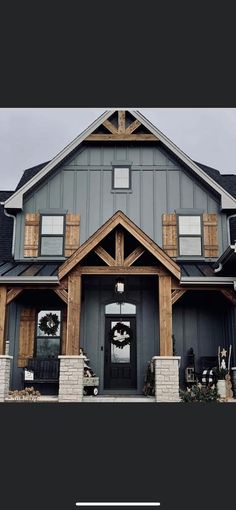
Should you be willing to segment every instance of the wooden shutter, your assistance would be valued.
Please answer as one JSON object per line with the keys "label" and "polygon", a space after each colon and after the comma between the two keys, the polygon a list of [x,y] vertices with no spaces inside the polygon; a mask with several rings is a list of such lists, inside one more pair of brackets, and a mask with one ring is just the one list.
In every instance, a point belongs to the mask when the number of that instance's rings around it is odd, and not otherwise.
{"label": "wooden shutter", "polygon": [[67,214],[66,217],[65,241],[65,257],[69,257],[73,254],[75,250],[79,248],[80,240],[80,215],[78,214]]}
{"label": "wooden shutter", "polygon": [[163,250],[171,257],[176,257],[178,253],[177,246],[177,217],[175,213],[173,214],[163,214],[162,217],[162,224],[163,246]]}
{"label": "wooden shutter", "polygon": [[37,257],[38,255],[39,241],[39,233],[40,215],[37,213],[26,213],[25,218],[25,222],[24,245],[24,257]]}
{"label": "wooden shutter", "polygon": [[64,355],[66,354],[66,347],[67,329],[67,308],[64,308],[62,311],[62,315],[61,334],[61,354]]}
{"label": "wooden shutter", "polygon": [[219,252],[218,239],[218,228],[217,221],[218,217],[217,214],[210,214],[204,213],[203,216],[203,238],[204,256],[207,257],[217,257]]}
{"label": "wooden shutter", "polygon": [[19,340],[18,363],[18,367],[25,367],[27,363],[27,358],[32,357],[34,352],[35,325],[36,312],[34,308],[27,307],[21,310],[20,325]]}

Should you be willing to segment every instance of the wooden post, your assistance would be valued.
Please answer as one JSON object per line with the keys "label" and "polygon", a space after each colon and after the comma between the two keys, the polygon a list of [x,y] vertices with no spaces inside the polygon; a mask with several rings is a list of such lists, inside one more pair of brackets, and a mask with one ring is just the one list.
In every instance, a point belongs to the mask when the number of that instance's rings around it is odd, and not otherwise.
{"label": "wooden post", "polygon": [[73,274],[68,276],[68,300],[67,323],[66,351],[65,354],[68,355],[78,355],[80,352],[80,327],[81,305],[81,275],[77,274],[75,275]]}
{"label": "wooden post", "polygon": [[116,231],[115,240],[115,251],[116,265],[119,266],[123,266],[124,264],[124,232],[119,230]]}
{"label": "wooden post", "polygon": [[0,355],[4,355],[5,353],[5,328],[6,316],[7,296],[7,291],[6,287],[0,287]]}
{"label": "wooden post", "polygon": [[172,328],[172,315],[171,292],[171,276],[159,276],[159,310],[160,332],[160,356],[173,356]]}

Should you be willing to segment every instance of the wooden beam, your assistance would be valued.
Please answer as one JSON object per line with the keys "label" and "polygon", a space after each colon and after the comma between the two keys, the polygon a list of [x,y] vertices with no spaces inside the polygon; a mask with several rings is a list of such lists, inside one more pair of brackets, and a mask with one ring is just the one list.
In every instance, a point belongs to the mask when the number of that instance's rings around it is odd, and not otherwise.
{"label": "wooden beam", "polygon": [[142,246],[138,246],[129,256],[128,255],[124,261],[124,266],[126,266],[127,267],[132,265],[145,251],[145,250]]}
{"label": "wooden beam", "polygon": [[123,266],[124,264],[124,232],[120,230],[116,230],[115,235],[115,265],[119,266]]}
{"label": "wooden beam", "polygon": [[81,275],[76,274],[72,274],[68,276],[68,301],[67,324],[66,349],[66,355],[79,355],[80,349],[80,327],[81,305]]}
{"label": "wooden beam", "polygon": [[60,298],[64,303],[68,304],[68,294],[66,290],[61,288],[61,289],[56,288],[58,289],[53,289],[54,291]]}
{"label": "wooden beam", "polygon": [[155,135],[151,134],[133,134],[119,133],[117,134],[90,134],[86,139],[86,141],[157,141],[159,140]]}
{"label": "wooden beam", "polygon": [[183,295],[185,294],[186,290],[187,289],[183,289],[181,290],[177,289],[172,292],[171,299],[172,305],[178,301],[182,296]]}
{"label": "wooden beam", "polygon": [[108,264],[108,266],[113,266],[116,264],[115,259],[101,246],[99,246],[95,248],[94,251],[102,260]]}
{"label": "wooden beam", "polygon": [[16,287],[11,289],[7,292],[7,305],[9,305],[16,297],[22,293],[24,289]]}
{"label": "wooden beam", "polygon": [[222,289],[220,290],[223,295],[234,305],[236,305],[236,295],[235,291],[228,289]]}
{"label": "wooden beam", "polygon": [[159,311],[160,333],[160,356],[173,356],[172,328],[172,315],[171,292],[171,276],[159,276]]}
{"label": "wooden beam", "polygon": [[125,118],[126,112],[124,111],[118,111],[118,133],[125,133]]}
{"label": "wooden beam", "polygon": [[141,124],[142,123],[138,120],[135,120],[134,122],[127,127],[125,132],[127,133],[125,134],[130,134],[138,128]]}
{"label": "wooden beam", "polygon": [[103,126],[109,130],[112,134],[117,134],[118,132],[116,127],[108,120],[107,120],[103,122]]}
{"label": "wooden beam", "polygon": [[153,266],[133,266],[129,267],[119,266],[80,266],[74,269],[75,274],[81,274],[81,275],[85,274],[90,275],[88,274],[103,275],[143,275],[159,275],[163,276],[163,271],[158,268],[159,267]]}
{"label": "wooden beam", "polygon": [[4,355],[5,353],[5,330],[6,316],[7,296],[7,291],[6,287],[0,287],[0,355]]}

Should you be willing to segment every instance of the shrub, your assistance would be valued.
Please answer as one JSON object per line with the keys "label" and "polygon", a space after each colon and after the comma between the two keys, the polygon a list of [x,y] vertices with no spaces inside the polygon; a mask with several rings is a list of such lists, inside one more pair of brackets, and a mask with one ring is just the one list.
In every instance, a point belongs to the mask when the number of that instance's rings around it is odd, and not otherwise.
{"label": "shrub", "polygon": [[219,397],[216,386],[204,386],[200,384],[196,384],[189,388],[185,391],[184,390],[180,390],[180,395],[181,401],[186,403],[193,402],[210,402],[217,401]]}

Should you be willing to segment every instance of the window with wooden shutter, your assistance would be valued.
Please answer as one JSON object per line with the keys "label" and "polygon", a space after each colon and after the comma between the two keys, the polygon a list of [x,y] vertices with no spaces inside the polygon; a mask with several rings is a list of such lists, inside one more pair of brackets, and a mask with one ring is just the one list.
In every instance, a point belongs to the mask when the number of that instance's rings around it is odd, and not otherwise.
{"label": "window with wooden shutter", "polygon": [[80,242],[80,214],[53,215],[34,213],[27,213],[25,216],[24,252],[24,257],[30,257],[32,258],[40,256],[56,257],[61,256],[69,257],[73,254],[75,250],[79,248]]}
{"label": "window with wooden shutter", "polygon": [[18,367],[25,367],[27,363],[27,359],[33,356],[34,350],[35,326],[35,322],[36,312],[34,308],[25,307],[21,310],[20,323],[19,339],[18,362]]}
{"label": "window with wooden shutter", "polygon": [[176,257],[178,253],[177,250],[177,217],[175,213],[173,214],[163,214],[162,219],[162,223],[163,245],[163,250],[171,257]]}
{"label": "window with wooden shutter", "polygon": [[40,215],[37,213],[26,213],[25,217],[25,221],[24,244],[24,257],[36,257],[38,256],[39,246],[39,235]]}
{"label": "window with wooden shutter", "polygon": [[80,215],[78,214],[67,214],[66,217],[65,239],[65,257],[69,257],[73,254],[75,250],[79,248],[80,242]]}
{"label": "window with wooden shutter", "polygon": [[219,253],[218,236],[218,224],[217,220],[218,218],[217,214],[213,213],[209,214],[205,213],[204,215],[203,213],[203,228],[204,240],[203,244],[204,248],[204,256],[207,257],[218,257]]}
{"label": "window with wooden shutter", "polygon": [[163,214],[162,218],[163,240],[163,249],[170,257],[183,256],[192,256],[217,257],[219,253],[218,238],[218,216],[214,213],[204,213],[203,215],[191,214],[174,214]]}

